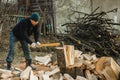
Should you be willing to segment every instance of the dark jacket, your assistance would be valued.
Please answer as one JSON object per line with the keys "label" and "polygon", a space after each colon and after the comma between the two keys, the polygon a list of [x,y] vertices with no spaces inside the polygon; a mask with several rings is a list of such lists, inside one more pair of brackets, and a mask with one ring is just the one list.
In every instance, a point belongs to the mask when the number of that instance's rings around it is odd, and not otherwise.
{"label": "dark jacket", "polygon": [[12,29],[14,30],[12,30],[14,35],[15,35],[17,39],[21,41],[24,40],[30,44],[33,42],[29,39],[30,35],[32,35],[33,32],[34,36],[34,38],[36,43],[39,39],[39,25],[38,27],[39,24],[35,26],[32,25],[30,21],[30,18],[27,18],[22,20]]}

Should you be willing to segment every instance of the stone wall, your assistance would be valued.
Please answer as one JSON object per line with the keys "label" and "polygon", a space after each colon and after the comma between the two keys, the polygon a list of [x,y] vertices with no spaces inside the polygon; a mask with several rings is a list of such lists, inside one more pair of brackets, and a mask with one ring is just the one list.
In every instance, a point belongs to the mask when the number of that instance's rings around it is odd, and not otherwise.
{"label": "stone wall", "polygon": [[62,24],[66,24],[65,23],[74,21],[76,17],[81,16],[82,16],[82,14],[78,15],[77,13],[74,13],[74,11],[78,11],[86,13],[91,13],[91,7],[90,0],[56,0],[54,1],[55,15],[55,22],[56,20],[55,24],[56,22],[57,32],[64,32],[65,28],[65,26],[61,27]]}
{"label": "stone wall", "polygon": [[[120,23],[120,0],[92,0],[93,7],[92,5],[93,10],[98,7],[100,7],[98,10],[98,12],[105,11],[106,12],[113,9],[118,8],[117,11],[118,12],[112,12],[107,14],[107,17],[114,20],[114,22]],[[116,29],[120,29],[120,26],[112,26],[115,27]]]}

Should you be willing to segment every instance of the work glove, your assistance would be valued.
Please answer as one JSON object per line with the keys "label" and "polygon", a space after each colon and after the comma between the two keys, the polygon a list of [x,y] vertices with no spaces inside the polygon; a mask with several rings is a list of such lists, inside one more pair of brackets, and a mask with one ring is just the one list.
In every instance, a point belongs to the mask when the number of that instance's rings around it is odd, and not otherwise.
{"label": "work glove", "polygon": [[36,46],[39,47],[40,47],[41,43],[38,41],[37,43],[36,41]]}
{"label": "work glove", "polygon": [[34,41],[30,46],[33,48],[37,47],[36,46],[36,43]]}

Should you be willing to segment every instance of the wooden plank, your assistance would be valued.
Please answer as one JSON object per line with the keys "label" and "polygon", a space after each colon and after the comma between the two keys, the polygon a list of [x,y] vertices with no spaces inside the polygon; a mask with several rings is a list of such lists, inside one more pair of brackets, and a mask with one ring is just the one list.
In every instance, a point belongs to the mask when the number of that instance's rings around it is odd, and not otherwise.
{"label": "wooden plank", "polygon": [[74,46],[72,45],[64,45],[64,52],[66,64],[66,67],[74,64]]}

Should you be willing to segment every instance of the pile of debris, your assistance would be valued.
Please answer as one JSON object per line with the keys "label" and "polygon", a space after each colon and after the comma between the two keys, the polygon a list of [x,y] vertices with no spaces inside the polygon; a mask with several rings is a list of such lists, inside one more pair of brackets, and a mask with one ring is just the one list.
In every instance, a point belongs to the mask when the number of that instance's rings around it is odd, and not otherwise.
{"label": "pile of debris", "polygon": [[60,68],[60,72],[65,75],[66,73],[69,74],[69,78],[65,79],[66,80],[117,80],[119,79],[120,67],[114,60],[112,57],[103,57],[97,58],[95,54],[88,52],[90,53],[83,54],[83,52],[78,50],[75,50],[73,45],[65,45],[62,47],[56,48],[58,49],[58,53],[57,57],[58,65]]}
{"label": "pile of debris", "polygon": [[52,55],[50,54],[45,55],[47,56],[40,57],[42,56],[37,56],[35,57],[35,61],[33,65],[36,67],[36,70],[32,70],[31,67],[27,66],[29,67],[25,68],[25,62],[22,62],[11,71],[3,69],[0,69],[1,76],[1,80],[116,80],[120,79],[119,76],[120,70],[120,66],[116,63],[112,57],[105,57],[97,58],[95,54],[89,53],[83,54],[83,52],[78,50],[75,50],[73,45],[65,45],[62,47],[57,47],[57,61],[56,61],[53,63],[51,63],[51,59]]}
{"label": "pile of debris", "polygon": [[23,59],[20,64],[14,65],[12,68],[12,70],[0,69],[0,80],[52,80],[53,76],[54,75],[59,72],[60,72],[59,68],[58,66],[51,63],[52,55],[50,54],[48,54],[44,56],[35,56],[34,60],[32,64],[32,66],[36,67],[36,70],[32,70],[32,69],[29,65],[26,69],[25,66],[26,63],[24,59]]}
{"label": "pile of debris", "polygon": [[67,23],[62,25],[62,26],[66,26],[67,31],[66,29],[67,34],[63,36],[62,34],[61,38],[59,34],[58,36],[67,44],[71,44],[76,46],[76,48],[84,52],[89,52],[96,53],[98,57],[99,56],[110,56],[114,57],[118,56],[120,52],[120,48],[119,47],[120,45],[117,41],[116,43],[116,39],[119,39],[120,33],[120,31],[114,28],[113,29],[113,25],[120,25],[120,24],[116,23],[114,23],[112,19],[107,19],[105,15],[108,13],[113,12],[115,9],[112,10],[107,12],[94,13],[96,12],[96,10],[91,13],[92,14],[87,14],[83,17],[81,18],[77,18],[77,20],[75,22],[71,23]]}

